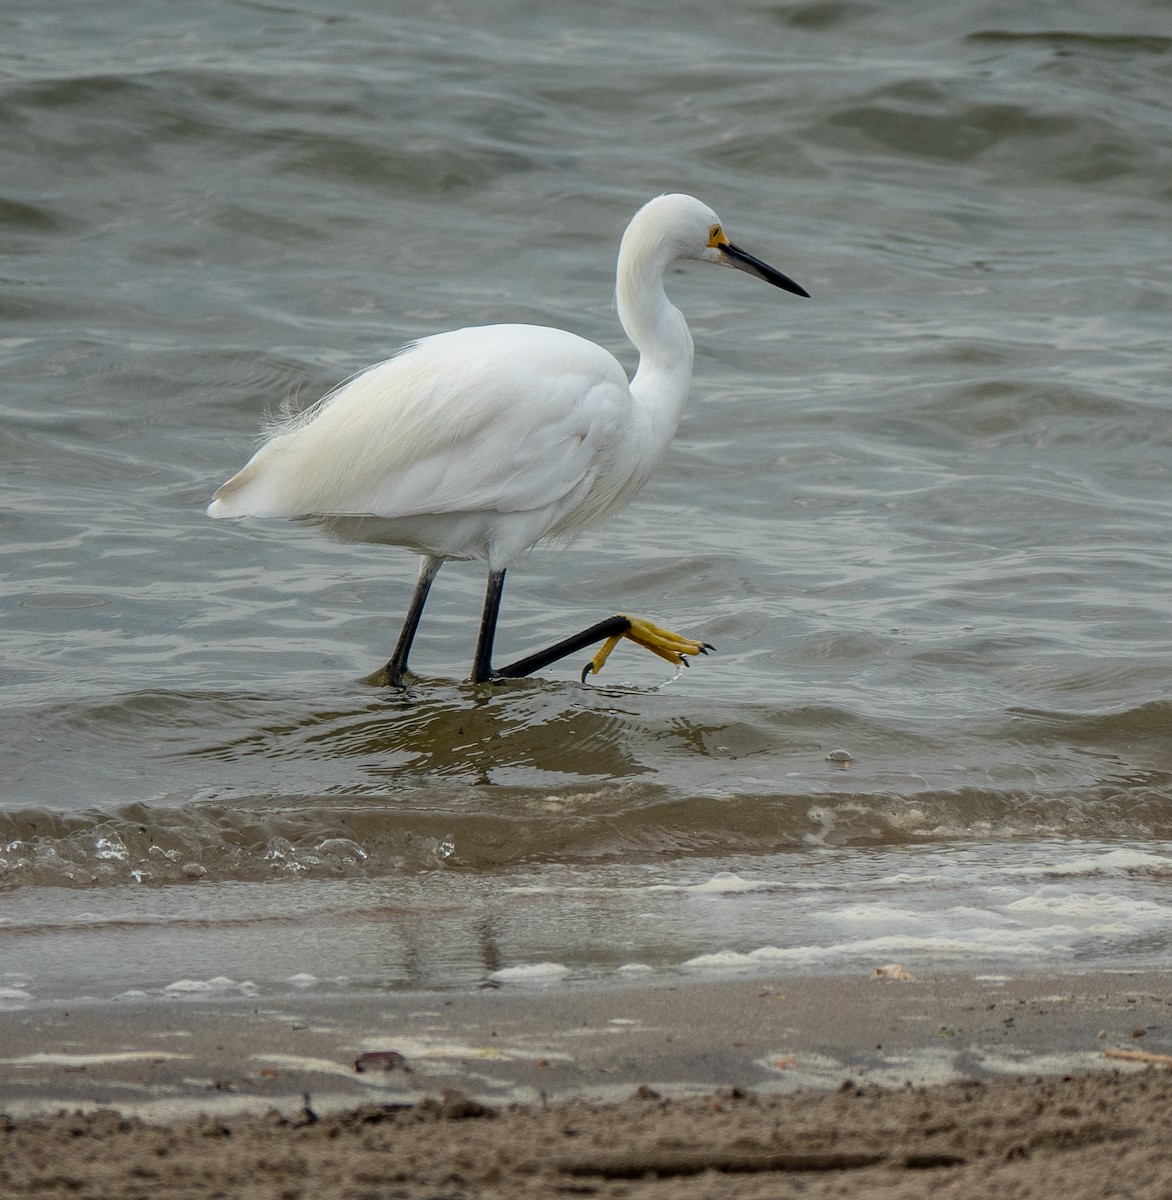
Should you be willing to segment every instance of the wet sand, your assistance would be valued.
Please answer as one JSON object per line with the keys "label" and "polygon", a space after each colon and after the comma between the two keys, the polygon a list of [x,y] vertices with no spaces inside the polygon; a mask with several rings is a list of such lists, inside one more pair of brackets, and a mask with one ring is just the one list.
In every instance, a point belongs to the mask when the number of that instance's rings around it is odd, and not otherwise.
{"label": "wet sand", "polygon": [[1172,1076],[1165,1067],[1113,1055],[1172,1055],[1172,974],[1106,974],[1004,979],[947,975],[905,981],[864,978],[762,979],[640,987],[284,997],[281,1001],[198,999],[45,1005],[0,1014],[0,1196],[449,1197],[581,1194],[684,1197],[809,1195],[942,1196],[1084,1196],[1172,1194],[1172,1140],[1167,1135]]}

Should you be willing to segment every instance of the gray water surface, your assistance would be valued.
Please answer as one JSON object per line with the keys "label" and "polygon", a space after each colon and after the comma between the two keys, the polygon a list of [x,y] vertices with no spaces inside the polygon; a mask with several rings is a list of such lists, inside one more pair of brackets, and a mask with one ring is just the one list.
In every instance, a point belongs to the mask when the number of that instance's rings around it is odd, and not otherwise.
{"label": "gray water surface", "polygon": [[[784,942],[785,887],[819,883],[830,851],[838,887],[863,889],[882,928],[910,929],[864,881],[905,875],[909,855],[966,862],[900,888],[929,926],[907,953],[931,955],[1011,853],[1032,865],[1036,922],[1054,871],[1089,881],[1072,893],[1084,957],[1130,962],[1172,942],[1172,647],[1172,415],[1169,397],[1172,15],[1165,3],[731,3],[439,5],[190,3],[180,11],[130,0],[83,12],[13,0],[0,20],[0,448],[4,766],[0,811],[0,955],[30,995],[87,986],[50,968],[75,936],[126,985],[163,986],[179,967],[150,966],[79,917],[80,888],[152,923],[189,908],[245,921],[269,906],[300,913],[272,980],[303,958],[343,887],[404,898],[405,943],[424,944],[451,903],[456,927],[427,982],[458,986],[509,963],[562,959],[600,970],[640,918],[621,901],[606,920],[556,938],[572,888],[697,887],[726,875],[774,883],[775,920],[757,919],[737,888],[679,894],[734,907],[698,941],[688,904],[653,937],[655,968]],[[636,612],[717,645],[677,679],[658,659],[621,647],[593,687],[579,687],[577,660],[496,690],[466,685],[484,581],[475,565],[449,565],[435,586],[413,658],[419,684],[395,694],[365,681],[391,651],[417,566],[409,552],[336,544],[303,527],[206,519],[209,494],[250,455],[261,420],[289,397],[304,403],[411,338],[466,324],[520,320],[574,329],[635,364],[612,309],[613,261],[624,224],[645,198],[667,189],[693,192],[718,210],[734,240],[807,286],[809,302],[694,263],[668,280],[698,345],[693,394],[669,457],[629,510],[565,550],[541,548],[511,572],[497,645],[507,659],[620,610]],[[539,878],[543,889],[505,951],[486,952],[473,917]],[[258,964],[219,924],[200,957],[202,979]],[[409,978],[415,957],[386,949],[353,975],[369,982]],[[1073,918],[1058,904],[1037,951],[1068,952]],[[823,926],[816,903],[793,947],[855,944]]]}

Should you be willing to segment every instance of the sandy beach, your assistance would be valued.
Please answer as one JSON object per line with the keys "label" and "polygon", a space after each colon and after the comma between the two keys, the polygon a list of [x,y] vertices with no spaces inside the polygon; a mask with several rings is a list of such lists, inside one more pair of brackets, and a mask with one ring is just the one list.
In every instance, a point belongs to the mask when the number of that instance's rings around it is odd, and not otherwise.
{"label": "sandy beach", "polygon": [[1109,973],[1008,979],[950,974],[918,979],[837,978],[761,979],[618,988],[287,997],[279,1003],[207,998],[38,1007],[1,1014],[0,1108],[3,1112],[0,1196],[431,1197],[543,1195],[703,1196],[854,1195],[881,1196],[1163,1196],[1172,1188],[1172,1144],[1166,1136],[1172,1081],[1160,1057],[1172,1053],[1172,975]]}

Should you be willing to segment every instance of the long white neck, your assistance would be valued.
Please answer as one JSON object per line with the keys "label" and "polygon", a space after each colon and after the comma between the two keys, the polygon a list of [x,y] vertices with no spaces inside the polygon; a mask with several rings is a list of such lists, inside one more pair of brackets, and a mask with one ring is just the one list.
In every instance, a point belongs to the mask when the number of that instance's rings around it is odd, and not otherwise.
{"label": "long white neck", "polygon": [[633,395],[649,416],[656,439],[664,447],[675,433],[691,381],[693,358],[693,341],[682,313],[668,300],[663,283],[665,273],[673,258],[670,246],[634,236],[634,223],[623,238],[618,259],[616,295],[618,314],[624,330],[640,354],[638,367],[630,386]]}

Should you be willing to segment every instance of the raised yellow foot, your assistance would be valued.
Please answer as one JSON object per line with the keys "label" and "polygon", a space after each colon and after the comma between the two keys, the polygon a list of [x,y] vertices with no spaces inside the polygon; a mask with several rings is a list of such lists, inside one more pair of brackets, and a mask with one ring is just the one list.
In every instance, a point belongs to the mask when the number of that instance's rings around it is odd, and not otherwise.
{"label": "raised yellow foot", "polygon": [[629,639],[669,662],[686,667],[690,665],[686,656],[690,654],[706,654],[715,648],[709,644],[695,640],[662,628],[648,621],[622,614],[629,623],[629,629],[608,638],[584,668],[581,677],[583,683],[589,675],[599,673],[616,645],[624,638]]}

